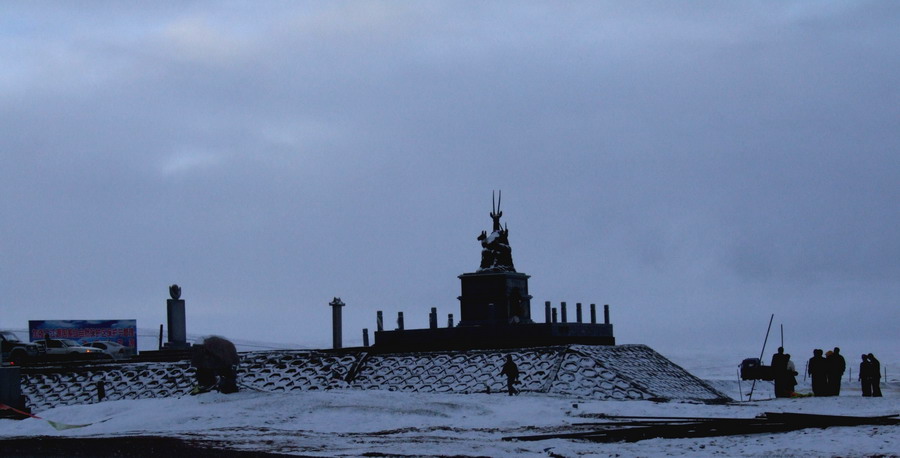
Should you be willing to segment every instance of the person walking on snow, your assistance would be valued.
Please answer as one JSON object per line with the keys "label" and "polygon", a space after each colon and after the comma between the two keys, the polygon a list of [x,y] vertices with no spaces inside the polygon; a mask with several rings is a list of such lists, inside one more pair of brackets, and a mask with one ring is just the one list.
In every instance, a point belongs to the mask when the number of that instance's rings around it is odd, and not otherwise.
{"label": "person walking on snow", "polygon": [[514,386],[518,381],[519,371],[517,365],[514,363],[511,355],[507,355],[506,361],[502,367],[500,375],[506,375],[508,392],[510,396],[518,394],[518,390]]}

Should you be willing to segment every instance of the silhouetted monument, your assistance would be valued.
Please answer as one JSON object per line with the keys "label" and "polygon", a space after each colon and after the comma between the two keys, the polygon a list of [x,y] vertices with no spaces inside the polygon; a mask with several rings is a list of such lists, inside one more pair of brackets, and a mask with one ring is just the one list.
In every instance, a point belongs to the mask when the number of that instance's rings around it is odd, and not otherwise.
{"label": "silhouetted monument", "polygon": [[503,214],[500,210],[500,203],[502,200],[502,192],[495,203],[492,195],[492,212],[489,214],[493,222],[492,233],[489,235],[483,230],[477,239],[481,242],[482,248],[482,259],[480,267],[476,272],[515,272],[508,237],[509,232],[507,228],[500,226],[500,219]]}
{"label": "silhouetted monument", "polygon": [[462,295],[458,298],[461,304],[460,326],[466,326],[504,322],[511,324],[523,324],[532,322],[530,312],[530,299],[533,297],[528,294],[528,275],[515,272],[508,237],[509,229],[500,225],[502,193],[500,198],[492,202],[492,211],[490,215],[494,228],[489,236],[484,230],[478,238],[482,246],[482,262],[477,272],[460,275]]}
{"label": "silhouetted monument", "polygon": [[545,323],[534,323],[531,316],[531,297],[528,287],[529,275],[516,271],[513,263],[508,227],[500,222],[503,213],[500,208],[501,196],[498,192],[497,199],[492,201],[492,232],[483,231],[476,239],[481,242],[481,262],[477,271],[460,275],[461,288],[460,303],[460,322],[454,327],[450,318],[448,328],[437,328],[436,308],[429,314],[429,329],[404,329],[401,324],[396,330],[386,331],[378,323],[373,351],[405,351],[492,348],[509,348],[569,344],[614,345],[613,329],[606,314],[603,323],[595,323],[596,313],[591,314],[591,323],[568,323],[564,312],[562,322],[551,321],[550,304],[546,306]]}
{"label": "silhouetted monument", "polygon": [[175,300],[179,300],[181,296],[182,291],[180,286],[176,284],[174,284],[169,287],[169,290],[171,299]]}
{"label": "silhouetted monument", "polygon": [[167,312],[168,340],[164,347],[168,349],[183,349],[191,346],[186,339],[186,326],[185,301],[181,299],[181,287],[176,284],[169,286],[170,299],[167,300]]}

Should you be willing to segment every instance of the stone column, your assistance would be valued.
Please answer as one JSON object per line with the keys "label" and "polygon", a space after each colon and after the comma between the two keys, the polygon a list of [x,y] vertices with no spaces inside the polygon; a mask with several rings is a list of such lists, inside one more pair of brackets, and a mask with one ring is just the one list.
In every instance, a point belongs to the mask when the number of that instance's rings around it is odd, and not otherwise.
{"label": "stone column", "polygon": [[338,349],[342,348],[342,312],[341,308],[345,306],[339,297],[334,297],[333,301],[328,304],[332,307],[333,335],[333,348]]}
{"label": "stone column", "polygon": [[181,293],[181,288],[176,284],[169,286],[170,297],[167,301],[167,316],[168,334],[167,347],[176,348],[184,348],[189,346],[186,340],[186,326],[185,301],[180,299]]}

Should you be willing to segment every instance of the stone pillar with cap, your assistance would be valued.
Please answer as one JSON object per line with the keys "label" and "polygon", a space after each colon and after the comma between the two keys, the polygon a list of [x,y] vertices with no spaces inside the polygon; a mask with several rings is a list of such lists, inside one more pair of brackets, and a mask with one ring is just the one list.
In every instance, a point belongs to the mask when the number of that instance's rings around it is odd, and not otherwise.
{"label": "stone pillar with cap", "polygon": [[333,348],[338,349],[342,348],[342,312],[341,308],[345,306],[339,297],[334,297],[332,301],[328,304],[332,307],[333,329]]}
{"label": "stone pillar with cap", "polygon": [[169,286],[170,297],[167,301],[167,313],[168,339],[165,345],[166,348],[179,349],[186,348],[190,346],[187,342],[186,337],[186,324],[185,301],[181,299],[182,289],[176,284]]}

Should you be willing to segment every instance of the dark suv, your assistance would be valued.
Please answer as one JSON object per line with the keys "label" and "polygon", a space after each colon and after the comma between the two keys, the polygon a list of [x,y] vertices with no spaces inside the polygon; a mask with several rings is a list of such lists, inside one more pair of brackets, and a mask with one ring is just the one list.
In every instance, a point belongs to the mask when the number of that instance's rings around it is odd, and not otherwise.
{"label": "dark suv", "polygon": [[2,350],[2,359],[3,363],[9,363],[16,366],[25,364],[38,358],[44,354],[36,344],[22,341],[12,331],[0,331],[0,350]]}

